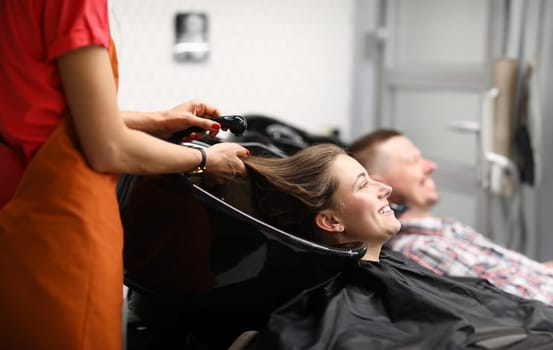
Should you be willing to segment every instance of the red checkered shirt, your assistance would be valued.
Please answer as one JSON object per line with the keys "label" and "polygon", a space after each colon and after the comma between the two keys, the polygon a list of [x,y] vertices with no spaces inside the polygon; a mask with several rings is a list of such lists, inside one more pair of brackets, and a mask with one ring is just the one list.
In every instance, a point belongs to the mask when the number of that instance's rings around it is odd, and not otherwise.
{"label": "red checkered shirt", "polygon": [[470,227],[453,219],[445,218],[425,218],[416,220],[403,220],[400,232],[393,237],[386,243],[385,247],[402,253],[409,258],[440,275],[446,275],[484,278],[499,288],[507,292],[528,299],[535,299],[553,305],[553,269],[512,250],[506,248],[493,242]]}

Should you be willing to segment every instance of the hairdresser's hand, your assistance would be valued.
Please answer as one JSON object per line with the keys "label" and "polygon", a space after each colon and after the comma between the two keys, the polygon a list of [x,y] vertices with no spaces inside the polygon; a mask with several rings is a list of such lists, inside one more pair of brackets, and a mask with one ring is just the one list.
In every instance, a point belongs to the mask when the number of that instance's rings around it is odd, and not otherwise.
{"label": "hairdresser's hand", "polygon": [[246,178],[246,169],[242,159],[250,154],[249,150],[236,143],[226,142],[215,144],[205,149],[207,158],[206,165],[206,174],[216,182],[221,183],[225,180],[232,180],[238,178]]}
{"label": "hairdresser's hand", "polygon": [[[157,137],[167,139],[174,133],[188,128],[194,126],[198,127],[207,131],[212,138],[216,136],[220,128],[220,124],[212,121],[208,118],[219,116],[220,112],[213,106],[196,99],[194,99],[164,111],[148,113],[125,111],[121,112],[122,117],[128,127],[146,132]],[[206,132],[200,132],[196,133],[192,133],[188,136],[190,140],[203,137]]]}

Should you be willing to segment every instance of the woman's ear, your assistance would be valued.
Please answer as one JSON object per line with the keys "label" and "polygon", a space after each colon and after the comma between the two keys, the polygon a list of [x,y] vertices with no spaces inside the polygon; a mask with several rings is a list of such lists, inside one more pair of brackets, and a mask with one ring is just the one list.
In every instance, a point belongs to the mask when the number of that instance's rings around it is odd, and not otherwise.
{"label": "woman's ear", "polygon": [[315,220],[316,225],[323,230],[329,232],[336,232],[340,233],[344,231],[344,226],[341,221],[340,217],[332,210],[326,209],[321,211],[316,215]]}

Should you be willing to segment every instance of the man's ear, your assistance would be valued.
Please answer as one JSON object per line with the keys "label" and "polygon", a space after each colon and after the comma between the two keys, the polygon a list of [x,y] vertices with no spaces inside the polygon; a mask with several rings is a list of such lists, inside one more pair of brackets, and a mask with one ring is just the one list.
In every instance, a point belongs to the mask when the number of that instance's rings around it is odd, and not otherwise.
{"label": "man's ear", "polygon": [[316,225],[323,230],[329,232],[336,232],[340,233],[344,231],[344,226],[340,218],[334,211],[329,209],[325,209],[316,214],[315,221]]}

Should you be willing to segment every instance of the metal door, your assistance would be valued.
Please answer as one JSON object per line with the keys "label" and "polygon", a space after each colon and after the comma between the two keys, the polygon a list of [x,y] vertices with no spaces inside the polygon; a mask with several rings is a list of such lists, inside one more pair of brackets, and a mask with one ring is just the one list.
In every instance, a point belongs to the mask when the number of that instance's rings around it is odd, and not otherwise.
{"label": "metal door", "polygon": [[482,184],[482,167],[479,132],[483,115],[494,97],[492,93],[492,62],[501,54],[503,38],[504,14],[505,9],[502,1],[490,0],[390,0],[378,2],[379,10],[377,31],[372,36],[381,52],[378,107],[376,112],[378,126],[397,128],[406,134],[421,150],[422,154],[438,163],[435,179],[441,194],[441,199],[434,212],[438,215],[453,216],[485,233],[487,229],[486,194]]}

